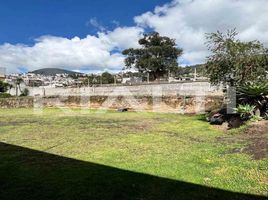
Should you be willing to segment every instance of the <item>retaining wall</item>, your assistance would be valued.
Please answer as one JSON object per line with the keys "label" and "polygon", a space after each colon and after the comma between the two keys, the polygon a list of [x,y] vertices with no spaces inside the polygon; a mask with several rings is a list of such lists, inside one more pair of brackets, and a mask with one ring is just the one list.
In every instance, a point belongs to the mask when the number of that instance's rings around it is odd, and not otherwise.
{"label": "retaining wall", "polygon": [[55,107],[63,109],[73,108],[90,109],[109,109],[128,108],[134,111],[148,111],[161,112],[184,113],[194,113],[207,112],[219,107],[223,104],[223,96],[211,96],[154,96],[156,97],[150,96],[70,96],[48,97],[24,97],[14,98],[0,99],[0,108],[37,108],[41,109],[47,107]]}

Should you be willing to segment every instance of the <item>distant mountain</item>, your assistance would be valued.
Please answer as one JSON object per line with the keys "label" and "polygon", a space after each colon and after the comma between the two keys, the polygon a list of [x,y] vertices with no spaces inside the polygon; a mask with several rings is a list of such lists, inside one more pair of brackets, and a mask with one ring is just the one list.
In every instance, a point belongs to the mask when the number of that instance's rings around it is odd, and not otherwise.
{"label": "distant mountain", "polygon": [[52,76],[58,74],[66,74],[70,75],[81,74],[83,73],[80,73],[72,71],[62,69],[56,68],[45,68],[37,70],[31,72],[31,73],[43,75],[48,76]]}

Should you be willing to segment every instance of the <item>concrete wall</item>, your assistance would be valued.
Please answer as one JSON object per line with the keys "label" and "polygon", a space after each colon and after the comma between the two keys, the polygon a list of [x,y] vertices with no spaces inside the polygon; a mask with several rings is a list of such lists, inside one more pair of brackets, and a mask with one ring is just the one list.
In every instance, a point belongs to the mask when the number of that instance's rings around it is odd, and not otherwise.
{"label": "concrete wall", "polygon": [[[148,96],[155,95],[162,96],[193,95],[191,96],[198,95],[215,95],[217,96],[222,95],[220,88],[213,86],[207,82],[191,82],[189,83],[183,83],[161,84],[142,85],[128,86],[117,86],[95,87],[69,88],[29,88],[30,92],[30,96],[116,96],[123,95]],[[10,94],[15,95],[15,90],[12,90]]]}
{"label": "concrete wall", "polygon": [[58,107],[63,108],[74,107],[102,109],[117,109],[123,107],[130,108],[131,110],[140,111],[170,112],[181,113],[194,113],[208,111],[220,106],[223,102],[223,94],[221,89],[211,85],[207,82],[190,82],[186,83],[160,84],[125,86],[88,87],[80,88],[49,88],[45,89],[41,88],[29,88],[31,97],[23,98],[0,99],[0,107],[4,108],[25,107],[35,107],[39,108],[48,107]]}

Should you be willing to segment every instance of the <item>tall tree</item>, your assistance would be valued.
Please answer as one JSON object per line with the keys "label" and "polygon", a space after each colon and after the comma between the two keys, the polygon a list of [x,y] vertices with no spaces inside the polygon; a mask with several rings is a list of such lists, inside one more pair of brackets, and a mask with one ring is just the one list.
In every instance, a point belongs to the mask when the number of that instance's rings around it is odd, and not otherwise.
{"label": "tall tree", "polygon": [[102,83],[105,84],[109,84],[114,83],[114,76],[108,72],[104,72],[104,74],[103,72],[100,78],[102,79]]}
{"label": "tall tree", "polygon": [[176,47],[175,39],[171,39],[167,37],[160,36],[156,31],[152,33],[144,34],[143,38],[138,41],[141,47],[136,49],[132,48],[124,50],[122,53],[127,56],[125,60],[125,64],[127,69],[135,69],[142,73],[150,73],[150,75],[154,80],[159,78],[168,73],[168,71],[172,71],[178,67],[177,58],[182,55],[183,50]]}
{"label": "tall tree", "polygon": [[235,85],[239,85],[245,82],[252,81],[261,81],[267,79],[268,65],[268,49],[266,48],[257,40],[248,42],[243,42],[236,38],[238,34],[235,29],[231,30],[228,30],[226,34],[219,32],[206,34],[208,47],[212,54],[208,57],[206,67],[207,73],[212,83],[217,84],[221,82],[225,83],[227,82],[231,82]]}

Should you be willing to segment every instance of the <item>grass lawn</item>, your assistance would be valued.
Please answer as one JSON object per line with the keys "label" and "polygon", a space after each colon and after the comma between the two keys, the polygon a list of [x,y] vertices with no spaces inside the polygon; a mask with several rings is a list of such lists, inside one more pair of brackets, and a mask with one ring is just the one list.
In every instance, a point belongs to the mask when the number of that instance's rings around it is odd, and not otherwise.
{"label": "grass lawn", "polygon": [[0,113],[0,199],[139,199],[266,199],[268,192],[268,158],[256,160],[246,153],[230,153],[230,150],[238,147],[243,149],[244,144],[219,140],[220,137],[233,137],[201,120],[196,116],[185,116],[174,114],[144,113],[121,113],[115,112],[99,113],[95,111],[80,111],[76,110],[66,113],[58,109],[47,109],[41,114],[34,114],[32,109],[18,109],[8,110],[2,109]]}

